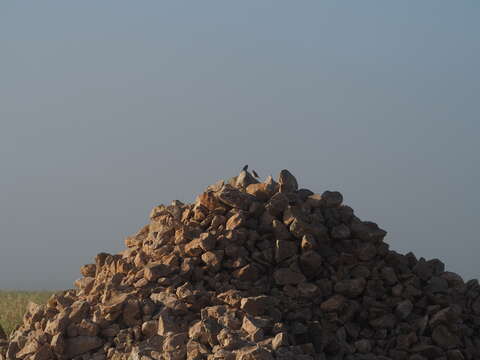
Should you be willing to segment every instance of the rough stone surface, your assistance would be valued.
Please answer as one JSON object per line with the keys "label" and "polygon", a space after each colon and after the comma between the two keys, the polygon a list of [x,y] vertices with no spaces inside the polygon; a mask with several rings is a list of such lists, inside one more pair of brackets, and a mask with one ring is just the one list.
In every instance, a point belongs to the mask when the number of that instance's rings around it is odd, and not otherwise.
{"label": "rough stone surface", "polygon": [[297,180],[288,170],[282,170],[276,182],[271,176],[261,183],[244,168],[238,176],[211,185],[190,204],[174,201],[169,205],[157,205],[150,213],[149,223],[124,240],[125,250],[117,254],[100,253],[88,264],[80,268],[81,278],[74,282],[75,288],[54,294],[45,306],[29,303],[22,324],[7,340],[0,327],[0,360],[251,360],[255,359],[346,360],[480,360],[480,285],[477,280],[464,281],[459,275],[446,271],[442,261],[417,258],[413,253],[403,254],[392,251],[384,240],[386,233],[376,223],[359,219],[337,191],[317,193],[299,187]]}

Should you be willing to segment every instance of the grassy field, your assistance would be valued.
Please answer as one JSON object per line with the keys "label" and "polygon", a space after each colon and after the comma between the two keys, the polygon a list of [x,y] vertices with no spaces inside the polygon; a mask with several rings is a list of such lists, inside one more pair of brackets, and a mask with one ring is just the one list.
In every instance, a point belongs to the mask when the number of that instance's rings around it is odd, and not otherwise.
{"label": "grassy field", "polygon": [[0,324],[7,335],[21,322],[28,302],[32,301],[39,304],[45,303],[52,293],[47,291],[37,291],[33,292],[27,291],[4,291],[0,290]]}

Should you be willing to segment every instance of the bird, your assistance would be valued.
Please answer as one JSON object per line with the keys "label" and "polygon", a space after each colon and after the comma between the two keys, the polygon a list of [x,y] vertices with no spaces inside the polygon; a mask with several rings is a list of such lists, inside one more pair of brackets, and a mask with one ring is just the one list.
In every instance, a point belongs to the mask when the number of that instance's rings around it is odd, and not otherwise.
{"label": "bird", "polygon": [[252,173],[254,177],[258,178],[259,176],[256,171],[252,169]]}
{"label": "bird", "polygon": [[245,171],[249,170],[248,169],[248,165],[245,165],[242,170]]}

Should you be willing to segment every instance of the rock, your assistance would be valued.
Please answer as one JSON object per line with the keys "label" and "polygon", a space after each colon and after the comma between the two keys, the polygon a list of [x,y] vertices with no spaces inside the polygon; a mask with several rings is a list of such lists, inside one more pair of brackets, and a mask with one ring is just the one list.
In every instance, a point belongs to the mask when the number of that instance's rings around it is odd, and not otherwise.
{"label": "rock", "polygon": [[246,189],[249,185],[258,183],[258,180],[253,177],[248,171],[244,170],[242,170],[238,176],[237,175],[235,186],[239,188]]}
{"label": "rock", "polygon": [[150,321],[146,321],[142,324],[141,329],[142,335],[147,339],[156,335],[158,330],[158,322],[155,320],[148,320]]}
{"label": "rock", "polygon": [[450,331],[446,325],[438,325],[433,329],[432,336],[433,341],[439,346],[445,349],[451,349],[457,347],[460,343],[460,338],[455,334]]}
{"label": "rock", "polygon": [[33,339],[28,340],[21,350],[16,353],[15,358],[21,359],[26,357],[29,355],[33,355],[38,352],[39,352],[42,346],[38,340],[33,338]]}
{"label": "rock", "polygon": [[89,264],[82,266],[80,269],[80,273],[85,277],[90,277],[94,278],[96,273],[96,265],[94,264]]}
{"label": "rock", "polygon": [[296,178],[287,170],[285,169],[280,172],[278,179],[278,182],[280,186],[280,192],[294,192],[298,190],[298,184]]}
{"label": "rock", "polygon": [[356,297],[360,295],[363,291],[366,285],[366,283],[365,279],[361,278],[357,278],[355,279],[343,280],[336,283],[335,288],[334,288],[337,293],[344,295],[348,297]]}
{"label": "rock", "polygon": [[338,207],[342,204],[343,200],[343,197],[341,193],[337,191],[326,191],[322,194],[321,198],[323,202],[323,204],[327,207]]}
{"label": "rock", "polygon": [[261,296],[242,298],[240,302],[240,308],[247,313],[251,315],[263,315],[265,312],[270,302],[268,297],[262,294]]}
{"label": "rock", "polygon": [[44,307],[31,301],[27,302],[27,307],[26,312],[23,319],[25,323],[32,324],[39,321],[42,317],[44,314]]}
{"label": "rock", "polygon": [[166,308],[165,307],[160,313],[158,317],[158,325],[157,334],[163,336],[164,336],[171,332],[177,332],[179,329],[179,325],[175,320],[173,313],[170,309]]}
{"label": "rock", "polygon": [[103,341],[99,337],[93,336],[80,336],[73,338],[69,338],[65,340],[66,351],[65,356],[71,358],[83,354],[100,347],[103,345]]}
{"label": "rock", "polygon": [[299,283],[297,286],[298,293],[299,295],[307,298],[311,298],[315,296],[315,295],[319,293],[319,287],[316,285],[312,283]]}
{"label": "rock", "polygon": [[202,206],[208,210],[212,211],[219,207],[221,203],[220,202],[216,196],[214,191],[207,191],[198,196],[196,200],[196,205],[198,206]]}
{"label": "rock", "polygon": [[202,254],[201,258],[204,263],[210,268],[219,269],[222,261],[223,257],[222,253],[219,251],[215,252],[211,251],[209,251]]}
{"label": "rock", "polygon": [[238,279],[242,281],[246,281],[251,282],[256,281],[259,276],[258,268],[253,265],[249,264],[241,268],[235,271],[234,270],[233,276]]}
{"label": "rock", "polygon": [[373,259],[377,254],[377,250],[375,245],[371,243],[366,243],[362,245],[361,245],[357,251],[358,257],[361,261],[369,261]]}
{"label": "rock", "polygon": [[369,340],[367,339],[363,339],[356,341],[354,344],[355,347],[358,352],[361,353],[365,354],[370,352],[372,348],[372,346]]}
{"label": "rock", "polygon": [[333,227],[333,229],[331,231],[331,235],[333,239],[340,240],[347,239],[350,237],[351,233],[349,227],[344,224],[340,224],[340,225]]}
{"label": "rock", "polygon": [[271,215],[276,216],[280,215],[287,207],[289,204],[289,200],[286,196],[285,194],[280,192],[273,195],[269,201],[267,203],[265,207],[266,209]]}
{"label": "rock", "polygon": [[223,203],[231,207],[247,211],[252,203],[257,199],[251,195],[241,191],[229,185],[224,185],[220,191],[216,195],[219,200]]}
{"label": "rock", "polygon": [[186,343],[188,339],[188,337],[187,333],[183,333],[171,334],[167,335],[167,336],[164,341],[163,346],[163,350],[166,352],[174,352],[185,351]]}
{"label": "rock", "polygon": [[319,255],[316,251],[312,250],[308,250],[301,255],[299,260],[301,268],[304,274],[309,277],[315,277],[321,269],[323,260],[321,255]]}
{"label": "rock", "polygon": [[60,356],[64,354],[66,349],[66,343],[64,338],[62,334],[58,333],[53,336],[50,344],[51,346],[52,351],[58,356]]}
{"label": "rock", "polygon": [[279,332],[274,338],[272,342],[272,348],[273,350],[277,350],[281,347],[287,346],[289,345],[288,336],[285,332]]}
{"label": "rock", "polygon": [[447,352],[447,359],[450,360],[464,360],[465,358],[460,350],[451,350]]}
{"label": "rock", "polygon": [[375,319],[370,320],[369,323],[373,328],[386,329],[390,329],[395,327],[396,323],[396,319],[394,315],[392,314],[387,314],[385,315]]}
{"label": "rock", "polygon": [[247,186],[246,191],[249,195],[250,194],[259,200],[263,202],[265,202],[269,200],[273,195],[275,190],[273,183],[257,183],[255,184],[251,184]]}
{"label": "rock", "polygon": [[272,227],[274,234],[275,238],[278,240],[287,240],[291,239],[291,235],[287,227],[281,222],[279,220],[273,219],[272,223]]}
{"label": "rock", "polygon": [[137,299],[130,299],[128,300],[127,300],[123,309],[123,321],[127,326],[131,327],[135,326],[139,324],[140,320],[139,320],[141,313],[140,305]]}
{"label": "rock", "polygon": [[228,220],[226,226],[227,231],[228,230],[233,230],[242,227],[246,225],[247,219],[246,214],[242,212],[238,212],[231,216]]}
{"label": "rock", "polygon": [[396,306],[395,313],[401,320],[405,319],[409,316],[413,309],[413,305],[411,301],[409,300],[405,300],[401,302]]}
{"label": "rock", "polygon": [[275,271],[273,276],[276,283],[278,285],[298,284],[306,280],[305,276],[301,273],[297,272],[295,272],[287,268],[281,268]]}
{"label": "rock", "polygon": [[170,267],[162,263],[151,263],[144,268],[144,278],[149,281],[156,281],[158,278],[168,276],[171,272],[171,271]]}
{"label": "rock", "polygon": [[295,242],[288,240],[276,240],[275,245],[275,260],[278,264],[285,260],[297,254],[297,245]]}
{"label": "rock", "polygon": [[346,301],[345,297],[341,295],[334,295],[322,303],[320,307],[322,311],[329,312],[337,311],[341,309],[344,305]]}
{"label": "rock", "polygon": [[272,360],[274,359],[270,352],[265,349],[262,348],[257,345],[252,347],[247,348],[243,348],[239,350],[238,351],[235,360]]}

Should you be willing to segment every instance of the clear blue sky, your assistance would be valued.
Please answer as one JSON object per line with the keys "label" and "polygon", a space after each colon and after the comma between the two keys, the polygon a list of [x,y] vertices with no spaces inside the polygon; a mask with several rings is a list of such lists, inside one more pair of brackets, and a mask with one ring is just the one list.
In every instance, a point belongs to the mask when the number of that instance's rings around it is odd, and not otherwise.
{"label": "clear blue sky", "polygon": [[1,1],[0,13],[0,288],[66,288],[79,276],[78,268],[103,250],[114,253],[123,249],[123,239],[145,223],[151,207],[176,199],[190,201],[209,184],[236,174],[245,163],[265,175],[287,168],[297,175],[300,184],[317,192],[339,190],[361,218],[376,221],[389,232],[387,240],[394,250],[443,259],[448,269],[468,278],[480,276],[479,208],[480,62],[480,3],[476,1],[144,1],[43,1]]}

